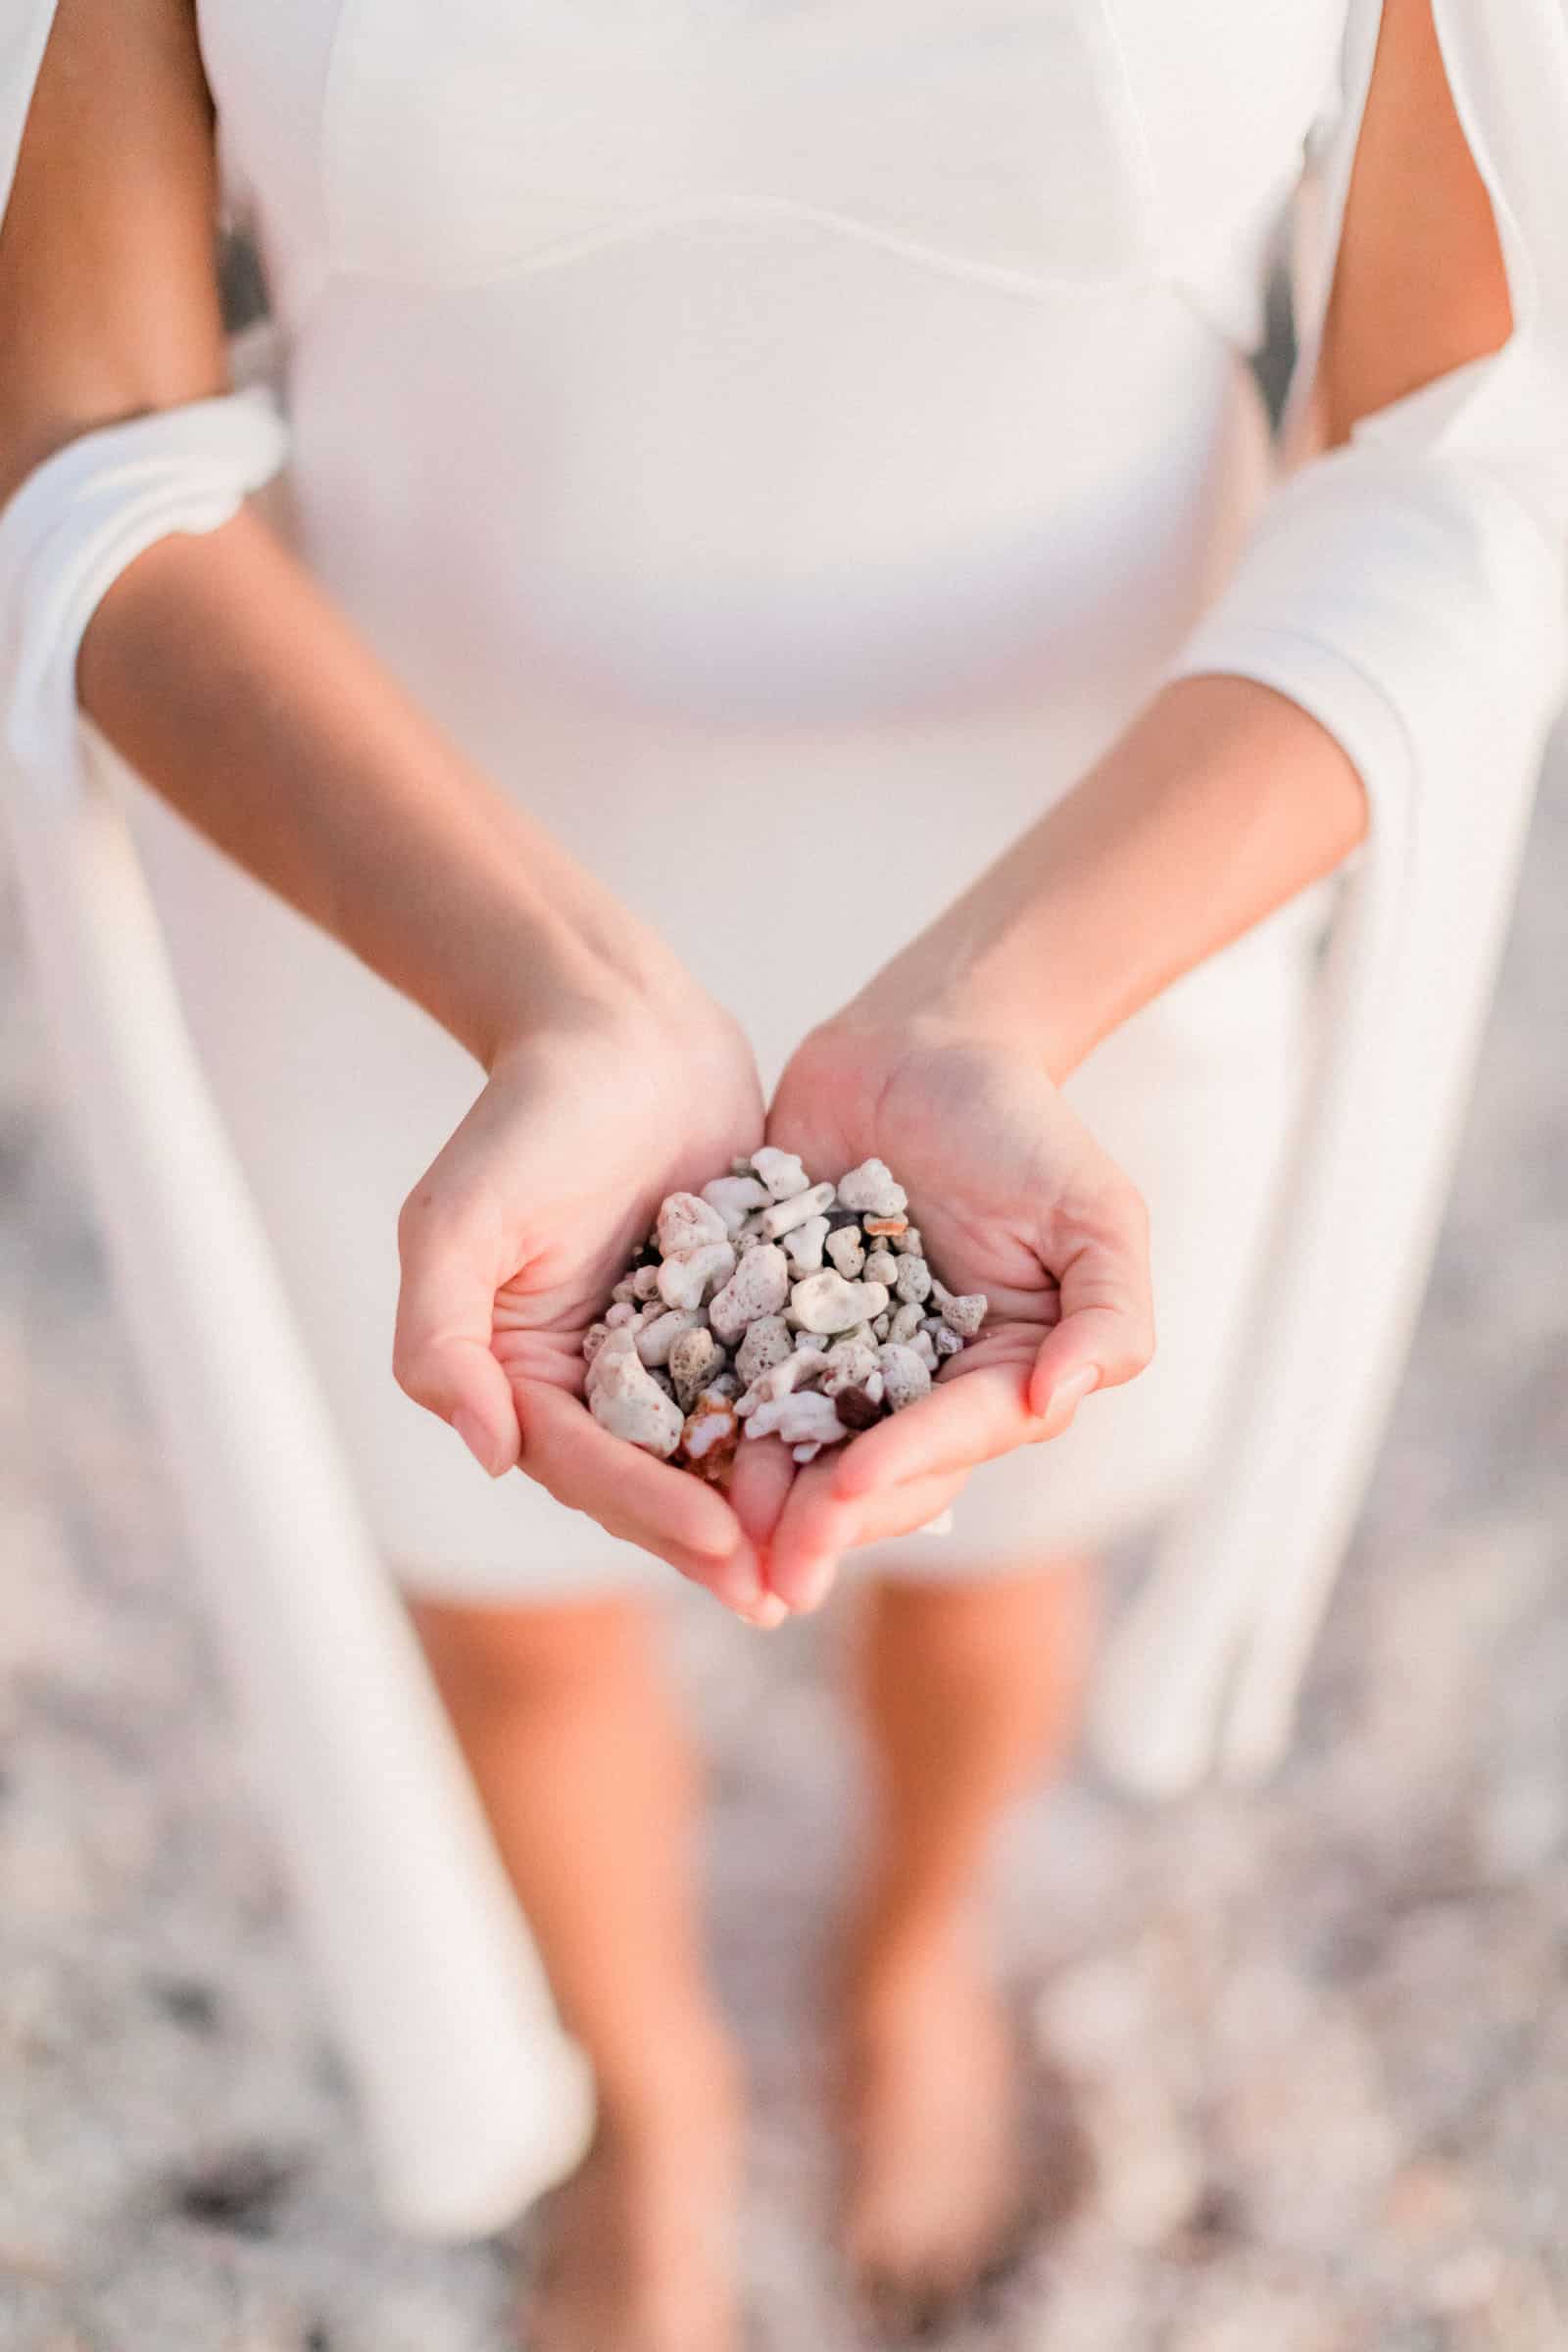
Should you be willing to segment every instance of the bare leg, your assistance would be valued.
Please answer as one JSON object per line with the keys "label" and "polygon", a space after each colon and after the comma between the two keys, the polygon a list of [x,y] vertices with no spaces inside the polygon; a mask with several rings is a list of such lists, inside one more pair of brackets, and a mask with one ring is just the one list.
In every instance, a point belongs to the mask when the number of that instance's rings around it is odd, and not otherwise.
{"label": "bare leg", "polygon": [[846,2081],[852,2167],[847,2222],[850,2253],[864,2283],[882,2303],[918,2311],[961,2293],[1006,2246],[1021,2207],[1015,2054],[991,1982],[972,1909],[994,1832],[1007,1808],[1064,1754],[1074,1733],[1093,1628],[1093,1564],[1076,1560],[968,1583],[881,1582],[867,1592],[856,1655],[857,1681],[873,1772],[878,1841],[851,1936],[846,1987]]}
{"label": "bare leg", "polygon": [[596,2066],[601,2125],[582,2170],[552,2199],[547,2259],[526,2341],[546,2352],[728,2352],[734,2341],[728,2242],[738,2153],[736,2070],[704,1978],[692,1850],[697,1773],[662,1674],[655,1631],[642,1604],[620,1597],[519,1608],[416,1601],[412,1611],[567,2024]]}

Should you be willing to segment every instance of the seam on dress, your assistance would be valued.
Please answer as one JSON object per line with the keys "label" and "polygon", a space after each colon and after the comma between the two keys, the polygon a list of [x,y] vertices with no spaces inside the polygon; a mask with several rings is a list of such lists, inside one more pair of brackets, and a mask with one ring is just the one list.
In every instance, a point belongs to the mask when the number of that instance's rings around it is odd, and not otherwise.
{"label": "seam on dress", "polygon": [[[347,60],[361,17],[361,0],[338,0],[338,11],[328,40],[320,87],[319,125],[317,143],[318,193],[321,210],[324,251],[329,255],[343,248],[344,228],[338,192],[341,184],[342,122],[348,112],[342,104],[342,85],[348,74]],[[334,273],[328,269],[320,281]]]}
{"label": "seam on dress", "polygon": [[381,270],[359,263],[338,263],[329,270],[329,276],[443,288],[505,283],[676,227],[753,219],[792,219],[892,253],[919,267],[1030,299],[1076,294],[1089,296],[1153,282],[1148,255],[1128,267],[1084,275],[989,263],[952,253],[834,210],[781,198],[737,197],[646,212],[606,227],[556,240],[509,262],[484,264],[469,271],[433,273],[413,269]]}
{"label": "seam on dress", "polygon": [[1159,182],[1138,88],[1115,11],[1115,0],[1086,0],[1080,15],[1088,47],[1095,49],[1094,27],[1098,26],[1101,36],[1098,44],[1114,74],[1121,100],[1121,113],[1131,137],[1118,143],[1125,153],[1137,184],[1136,220],[1139,240],[1148,262],[1157,263],[1160,247],[1154,224],[1158,218]]}

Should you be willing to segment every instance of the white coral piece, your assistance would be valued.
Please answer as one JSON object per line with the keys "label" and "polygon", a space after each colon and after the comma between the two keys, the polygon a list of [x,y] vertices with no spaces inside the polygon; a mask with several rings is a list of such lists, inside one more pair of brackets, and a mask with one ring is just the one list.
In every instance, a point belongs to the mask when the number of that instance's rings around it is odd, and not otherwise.
{"label": "white coral piece", "polygon": [[701,1326],[703,1318],[699,1309],[668,1309],[658,1314],[634,1334],[634,1351],[646,1367],[666,1366],[674,1343],[683,1333]]}
{"label": "white coral piece", "polygon": [[888,1342],[879,1348],[878,1362],[885,1384],[885,1396],[890,1409],[899,1411],[929,1394],[932,1385],[930,1370],[912,1347]]}
{"label": "white coral piece", "polygon": [[819,1216],[833,1203],[833,1186],[824,1182],[774,1203],[761,1212],[758,1220],[758,1228],[767,1240],[777,1240],[808,1220]]}
{"label": "white coral piece", "polygon": [[798,1327],[832,1336],[879,1315],[888,1306],[889,1293],[884,1285],[873,1282],[850,1282],[837,1272],[825,1270],[798,1280],[790,1294],[790,1314]]}
{"label": "white coral piece", "polygon": [[789,1271],[784,1251],[775,1244],[763,1243],[748,1251],[740,1260],[736,1272],[710,1301],[708,1311],[714,1334],[726,1347],[738,1341],[747,1327],[760,1316],[779,1314],[790,1295]]}
{"label": "white coral piece", "polygon": [[839,1273],[849,1280],[858,1279],[864,1269],[866,1255],[865,1245],[858,1227],[847,1225],[829,1233],[825,1243],[825,1251]]}
{"label": "white coral piece", "polygon": [[728,1240],[728,1228],[718,1209],[706,1200],[687,1191],[668,1195],[661,1204],[657,1226],[658,1249],[664,1257],[712,1242],[722,1242]]}
{"label": "white coral piece", "polygon": [[849,1434],[840,1421],[832,1399],[815,1391],[798,1392],[759,1404],[746,1423],[748,1439],[776,1434],[790,1446],[803,1444],[835,1445]]}
{"label": "white coral piece", "polygon": [[896,1182],[884,1161],[871,1156],[840,1179],[837,1188],[839,1201],[847,1208],[876,1216],[893,1216],[902,1214],[907,1206],[907,1196],[904,1188]]}
{"label": "white coral piece", "polygon": [[830,1397],[836,1397],[850,1388],[863,1387],[877,1374],[878,1354],[874,1343],[858,1337],[852,1337],[837,1342],[829,1348],[821,1384],[822,1392]]}
{"label": "white coral piece", "polygon": [[786,1152],[775,1147],[763,1147],[753,1157],[752,1165],[773,1200],[782,1200],[808,1189],[810,1181],[798,1154]]}
{"label": "white coral piece", "polygon": [[818,1213],[810,1216],[788,1235],[785,1246],[793,1269],[798,1276],[822,1269],[824,1249],[829,1230],[827,1216]]}
{"label": "white coral piece", "polygon": [[660,1295],[670,1307],[696,1308],[735,1273],[738,1261],[735,1250],[727,1239],[711,1241],[668,1254],[659,1268],[658,1285]]}
{"label": "white coral piece", "polygon": [[761,1374],[790,1354],[793,1344],[789,1326],[781,1314],[759,1317],[747,1329],[736,1353],[735,1368],[747,1388]]}
{"label": "white coral piece", "polygon": [[664,1458],[673,1453],[680,1443],[684,1422],[678,1403],[666,1394],[638,1357],[634,1345],[615,1346],[615,1334],[601,1347],[590,1370],[588,1400],[594,1419],[609,1432]]}
{"label": "white coral piece", "polygon": [[701,1199],[717,1212],[731,1237],[737,1232],[753,1212],[766,1206],[771,1197],[759,1177],[748,1174],[716,1178],[703,1187]]}

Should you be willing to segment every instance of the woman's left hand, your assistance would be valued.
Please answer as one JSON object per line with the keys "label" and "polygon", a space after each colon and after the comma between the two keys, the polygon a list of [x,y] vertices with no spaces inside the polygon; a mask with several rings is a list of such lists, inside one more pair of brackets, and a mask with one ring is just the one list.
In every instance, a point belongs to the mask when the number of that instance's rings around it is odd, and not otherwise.
{"label": "woman's left hand", "polygon": [[1146,1210],[1135,1187],[1110,1160],[1029,1052],[940,1018],[869,1019],[853,1008],[808,1035],[783,1073],[768,1118],[767,1142],[800,1154],[810,1171],[836,1176],[875,1154],[906,1187],[932,1269],[954,1294],[985,1293],[991,1307],[980,1337],[943,1366],[930,1395],[798,1472],[776,1440],[743,1446],[733,1500],[755,1541],[769,1547],[768,1585],[792,1607],[816,1606],[846,1549],[913,1531],[944,1509],[977,1463],[1061,1434],[1091,1391],[1128,1381],[1149,1362],[1153,1346]]}

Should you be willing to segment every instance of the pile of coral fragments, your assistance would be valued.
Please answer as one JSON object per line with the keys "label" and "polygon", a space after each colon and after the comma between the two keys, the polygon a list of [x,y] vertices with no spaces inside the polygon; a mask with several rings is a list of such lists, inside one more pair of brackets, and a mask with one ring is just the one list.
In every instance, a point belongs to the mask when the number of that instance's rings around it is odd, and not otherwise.
{"label": "pile of coral fragments", "polygon": [[932,1275],[903,1189],[882,1160],[871,1157],[834,1182],[812,1182],[798,1155],[768,1147],[694,1193],[674,1192],[662,1202],[656,1226],[583,1342],[589,1409],[608,1431],[715,1482],[725,1479],[740,1439],[777,1435],[800,1464],[928,1394],[935,1372],[979,1333],[989,1304],[984,1295],[954,1296]]}

